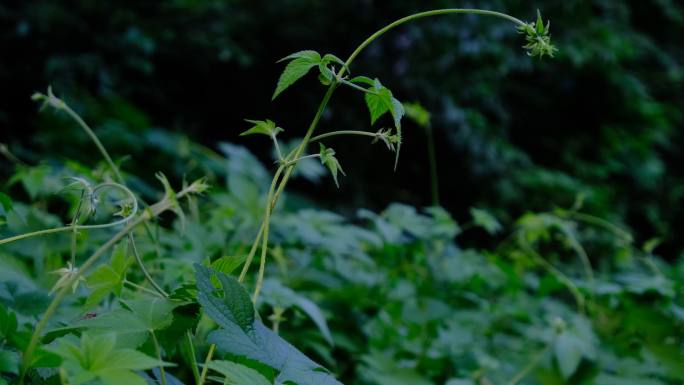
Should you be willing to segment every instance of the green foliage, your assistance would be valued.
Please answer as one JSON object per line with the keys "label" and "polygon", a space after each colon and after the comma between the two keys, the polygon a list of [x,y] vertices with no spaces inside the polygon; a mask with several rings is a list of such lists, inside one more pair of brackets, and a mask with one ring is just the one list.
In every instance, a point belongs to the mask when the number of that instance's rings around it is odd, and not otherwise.
{"label": "green foliage", "polygon": [[[212,332],[208,338],[222,350],[233,355],[257,361],[279,371],[276,380],[280,383],[290,382],[301,385],[330,384],[340,384],[322,367],[311,360],[272,331],[266,328],[263,324],[255,315],[255,311],[248,293],[235,279],[222,273],[212,271],[200,265],[196,265],[196,275],[199,292],[198,299],[203,308],[211,318],[218,323],[221,329]],[[219,297],[215,293],[216,289],[211,282],[212,273],[216,275],[221,284]]]}
{"label": "green foliage", "polygon": [[147,383],[135,371],[148,369],[162,365],[168,366],[169,364],[161,362],[132,349],[116,349],[116,338],[114,334],[108,333],[94,336],[83,334],[79,340],[74,338],[66,337],[59,339],[51,350],[59,355],[63,360],[62,366],[65,371],[69,383],[78,384],[86,383],[96,380],[105,385],[124,384],[142,385]]}
{"label": "green foliage", "polygon": [[335,156],[336,152],[331,148],[327,148],[321,143],[319,143],[320,150],[319,155],[321,163],[328,168],[334,180],[337,187],[339,187],[338,178],[337,180],[338,171],[344,175],[346,175],[344,171],[341,167],[339,162]]}
{"label": "green foliage", "polygon": [[266,135],[270,137],[274,137],[284,130],[278,126],[277,128],[273,121],[266,119],[268,120],[263,121],[257,120],[246,120],[246,121],[255,125],[248,130],[241,133],[240,136],[243,136],[257,134],[261,134]]}
{"label": "green foliage", "polygon": [[305,75],[313,68],[322,63],[322,59],[319,53],[310,50],[300,51],[287,56],[278,62],[290,60],[280,77],[272,98],[275,99],[278,95]]}
{"label": "green foliage", "polygon": [[271,385],[272,382],[255,370],[245,366],[229,361],[215,360],[208,363],[209,368],[218,372],[225,377],[224,383],[231,385]]}
{"label": "green foliage", "polygon": [[[401,119],[404,113],[424,128],[433,126],[429,114],[417,104],[402,105],[379,80],[366,77],[347,78],[350,68],[338,57],[304,50],[290,56],[273,98],[318,65],[320,82],[329,87],[304,138],[281,150],[275,136],[282,130],[271,121],[258,121],[242,135],[263,134],[272,137],[279,162],[269,190],[269,170],[243,147],[221,142],[219,154],[175,133],[140,130],[129,142],[141,146],[146,162],[155,159],[146,152],[153,148],[170,176],[158,175],[164,190],[160,200],[149,205],[143,201],[160,195],[147,184],[147,162],[84,164],[58,156],[33,167],[18,162],[6,190],[12,200],[1,194],[3,226],[0,233],[0,383],[201,384],[211,380],[229,384],[438,384],[457,385],[510,384],[676,384],[684,380],[681,364],[683,356],[682,262],[657,256],[655,241],[636,248],[632,236],[608,220],[583,212],[581,198],[567,210],[550,207],[547,189],[572,193],[591,188],[557,170],[531,167],[511,173],[543,199],[544,211],[529,211],[514,220],[527,204],[510,211],[488,205],[496,216],[480,209],[470,209],[472,220],[461,227],[443,207],[418,208],[394,203],[381,212],[363,210],[343,217],[309,203],[307,198],[286,191],[287,179],[305,162],[318,156],[338,184],[337,172],[343,172],[334,150],[321,144],[318,154],[303,155],[310,143],[349,133],[382,141],[398,155],[401,142]],[[319,120],[332,123],[326,107],[334,90],[342,84],[363,92],[373,125],[390,112],[395,128],[372,131],[333,131],[315,136]],[[548,26],[539,20],[522,27],[530,56],[553,55]],[[97,221],[98,198],[121,208],[122,221],[93,228],[69,223],[72,218]],[[127,191],[126,183],[141,196],[99,195],[120,166],[127,168],[117,189]],[[68,113],[71,109],[49,89],[47,95],[36,94],[34,99]],[[176,191],[171,186],[193,174],[208,175],[214,189],[202,178]],[[466,111],[467,124],[481,124],[491,112]],[[239,279],[232,278],[261,251],[258,274],[244,267]],[[66,175],[77,193],[56,196]],[[472,226],[483,227],[481,244],[466,236]],[[129,130],[101,127],[113,137],[130,135]],[[524,195],[524,188],[505,187],[506,178],[491,180],[507,189]],[[583,203],[590,205],[610,195],[587,195]],[[504,50],[492,42],[491,60]],[[64,221],[49,212],[69,213]],[[301,173],[313,181],[317,171]],[[178,217],[158,216],[168,209]],[[468,90],[481,98],[481,87]],[[140,199],[142,212],[131,209]],[[272,329],[261,320],[267,313]],[[56,270],[59,279],[45,274]],[[440,124],[442,113],[431,119]],[[207,193],[201,200],[190,195]],[[17,234],[31,235],[17,241]]]}

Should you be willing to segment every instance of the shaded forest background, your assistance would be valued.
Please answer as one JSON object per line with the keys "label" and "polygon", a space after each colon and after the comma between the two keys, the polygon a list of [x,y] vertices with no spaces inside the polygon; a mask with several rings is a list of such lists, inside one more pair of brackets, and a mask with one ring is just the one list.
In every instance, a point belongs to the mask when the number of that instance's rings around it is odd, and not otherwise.
{"label": "shaded forest background", "polygon": [[[310,48],[344,58],[369,34],[393,20],[416,11],[442,7],[474,7],[504,11],[524,20],[532,20],[538,7],[551,22],[552,37],[559,51],[555,59],[540,61],[526,57],[509,23],[477,17],[436,18],[399,28],[371,46],[354,65],[351,72],[379,77],[401,101],[417,101],[431,111],[436,140],[441,204],[464,222],[472,205],[486,208],[503,220],[512,220],[528,210],[547,210],[556,206],[569,207],[582,195],[586,211],[632,228],[639,242],[662,236],[661,255],[672,260],[681,255],[684,244],[678,234],[684,223],[684,157],[682,152],[683,116],[684,7],[676,1],[660,0],[636,1],[369,1],[252,0],[248,1],[183,1],[149,2],[32,1],[0,3],[0,140],[18,157],[30,163],[47,162],[52,158],[98,159],[94,148],[67,120],[51,114],[37,114],[29,95],[49,85],[86,117],[113,154],[131,154],[122,164],[149,180],[158,169],[187,169],[174,154],[184,154],[182,145],[160,155],[155,146],[155,132],[166,129],[215,149],[222,140],[246,145],[266,161],[270,159],[270,144],[237,137],[247,126],[243,118],[272,119],[285,128],[284,137],[302,136],[324,89],[311,76],[271,103],[270,98],[282,66],[274,62],[292,52]],[[378,209],[395,200],[423,207],[431,203],[425,131],[407,122],[398,172],[392,172],[393,155],[360,139],[343,139],[335,146],[347,175],[338,191],[333,184],[298,180],[293,189],[322,206],[349,213],[359,207]],[[371,128],[362,100],[350,92],[339,92],[323,120],[321,130]],[[10,176],[10,163],[0,158],[0,178]],[[483,241],[471,236],[465,243]]]}

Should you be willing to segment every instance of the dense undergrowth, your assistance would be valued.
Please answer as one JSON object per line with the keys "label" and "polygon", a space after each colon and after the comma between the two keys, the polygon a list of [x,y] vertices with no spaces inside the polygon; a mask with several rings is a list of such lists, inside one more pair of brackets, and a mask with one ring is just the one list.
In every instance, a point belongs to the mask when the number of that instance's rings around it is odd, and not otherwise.
{"label": "dense undergrowth", "polygon": [[[253,121],[252,133],[268,134],[276,145],[277,176],[239,144],[222,143],[218,153],[165,131],[153,131],[136,141],[152,155],[167,158],[172,182],[159,173],[159,186],[116,155],[93,165],[70,160],[67,148],[60,158],[32,166],[10,155],[15,169],[1,196],[0,293],[0,382],[88,384],[200,384],[210,381],[239,385],[270,384],[502,384],[676,384],[684,380],[682,283],[684,265],[663,263],[654,253],[657,242],[635,245],[630,234],[609,221],[584,213],[581,195],[572,207],[549,207],[547,212],[527,213],[512,223],[501,223],[487,211],[473,208],[471,221],[459,224],[441,207],[415,208],[396,202],[380,213],[362,209],[349,218],[318,208],[305,197],[283,194],[277,210],[271,210],[279,170],[295,170],[292,177],[321,178],[327,165],[336,181],[341,166],[328,146],[305,158],[295,145],[278,147],[278,127],[270,121]],[[341,60],[303,51],[289,58],[310,69],[319,66],[322,82],[333,90],[338,82],[363,90],[373,123],[382,113],[392,115],[394,128],[366,133],[399,154],[403,108],[377,79],[346,80],[328,66]],[[71,122],[79,116],[50,93],[35,96]],[[491,240],[489,248],[460,248],[461,240],[474,232]],[[263,242],[260,272],[246,273],[261,238]],[[549,29],[539,22],[522,33],[545,36]],[[548,45],[535,46],[532,38],[530,54],[554,53]],[[59,229],[39,237],[10,239],[46,229]]]}

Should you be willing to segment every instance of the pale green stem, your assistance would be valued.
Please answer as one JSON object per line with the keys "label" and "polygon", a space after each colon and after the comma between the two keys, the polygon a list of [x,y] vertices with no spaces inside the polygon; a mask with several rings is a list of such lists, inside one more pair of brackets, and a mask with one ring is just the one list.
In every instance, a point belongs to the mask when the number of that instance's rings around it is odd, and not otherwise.
{"label": "pale green stem", "polygon": [[216,345],[215,344],[211,344],[204,363],[200,377],[200,380],[198,385],[203,385],[206,379],[207,374],[208,370],[208,364],[210,363],[214,353]]}
{"label": "pale green stem", "polygon": [[88,124],[74,111],[64,102],[62,109],[73,119],[79,124],[84,131],[90,138],[93,142],[101,154],[108,164],[114,174],[116,179],[119,183],[124,184],[124,180],[120,173],[118,168],[103,145]]}
{"label": "pale green stem", "polygon": [[262,236],[261,257],[259,270],[253,298],[253,302],[256,304],[263,282],[265,271],[265,265],[268,246],[268,242],[270,223],[270,218],[273,208],[271,204],[278,179],[285,167],[282,166],[278,168],[270,186],[265,211],[264,224],[264,228]]}
{"label": "pale green stem", "polygon": [[162,363],[161,347],[160,346],[156,336],[154,332],[154,330],[150,329],[149,331],[152,337],[152,338],[155,348],[158,360],[160,361],[160,363],[159,367],[161,380],[161,385],[167,385],[167,383],[165,371],[164,366]]}
{"label": "pale green stem", "polygon": [[378,92],[371,89],[365,88],[358,85],[354,83],[344,79],[338,78],[338,81],[342,84],[346,85],[350,87],[365,93],[374,94],[372,95],[376,95],[380,94]]}
{"label": "pale green stem", "polygon": [[141,270],[148,281],[161,296],[165,298],[169,296],[156,282],[148,271],[144,266],[144,261],[143,263],[142,257],[139,253],[135,242],[133,238],[133,235],[129,233],[128,236],[133,254],[138,264],[141,268]]}
{"label": "pale green stem", "polygon": [[553,338],[544,348],[535,355],[529,363],[508,382],[507,385],[515,385],[519,382],[531,372],[538,365],[541,360],[549,351],[553,346],[555,342],[555,338]]}
{"label": "pale green stem", "polygon": [[378,134],[373,132],[354,130],[342,130],[338,131],[334,131],[326,133],[321,134],[311,138],[309,143],[319,141],[323,139],[335,136],[342,135],[348,135],[365,136],[374,138],[378,138]]}
{"label": "pale green stem", "polygon": [[126,280],[124,280],[124,284],[126,284],[132,287],[142,291],[160,298],[167,298],[156,291],[152,290],[140,285],[130,281]]}
{"label": "pale green stem", "polygon": [[78,222],[78,218],[79,218],[83,202],[83,199],[85,195],[85,190],[83,190],[80,197],[71,225],[72,230],[71,245],[71,254],[70,256],[71,264],[74,268],[76,265],[76,255],[77,237],[78,231],[76,227]]}
{"label": "pale green stem", "polygon": [[115,187],[124,191],[131,198],[134,205],[130,215],[121,219],[110,223],[90,225],[71,225],[21,234],[3,239],[0,240],[0,245],[17,241],[28,238],[50,234],[68,231],[95,229],[101,229],[113,227],[127,223],[137,214],[138,208],[137,200],[131,191],[123,185],[112,183],[104,183],[96,186],[95,190],[106,187]]}
{"label": "pale green stem", "polygon": [[194,346],[191,335],[189,329],[185,335],[189,350],[190,358],[190,364],[194,379],[196,384],[199,385],[200,383],[200,376],[198,368]]}
{"label": "pale green stem", "polygon": [[275,135],[271,135],[272,140],[274,144],[275,149],[277,153],[278,159],[280,161],[284,161],[284,159],[277,139]]}
{"label": "pale green stem", "polygon": [[308,159],[316,158],[320,157],[320,154],[312,154],[304,156],[303,156],[299,158],[286,162],[283,165],[283,167],[288,167],[293,165],[301,161],[301,160]]}
{"label": "pale green stem", "polygon": [[580,314],[585,314],[585,298],[575,284],[562,272],[540,255],[529,243],[525,238],[525,234],[521,232],[518,237],[519,242],[523,249],[529,254],[543,267],[552,274],[568,288],[574,297]]}

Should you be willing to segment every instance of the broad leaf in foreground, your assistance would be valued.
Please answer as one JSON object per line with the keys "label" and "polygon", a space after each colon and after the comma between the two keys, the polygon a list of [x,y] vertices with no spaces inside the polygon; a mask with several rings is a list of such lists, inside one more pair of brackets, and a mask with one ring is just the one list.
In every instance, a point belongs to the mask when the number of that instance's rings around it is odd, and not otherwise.
{"label": "broad leaf in foreground", "polygon": [[[208,337],[210,342],[215,343],[220,350],[233,355],[258,361],[273,368],[279,372],[275,382],[282,383],[292,382],[301,385],[342,385],[327,370],[313,361],[264,325],[257,316],[248,293],[234,278],[197,264],[195,264],[199,301],[206,313],[222,328],[212,332]],[[211,282],[211,276],[216,276],[222,287],[216,288]]]}

